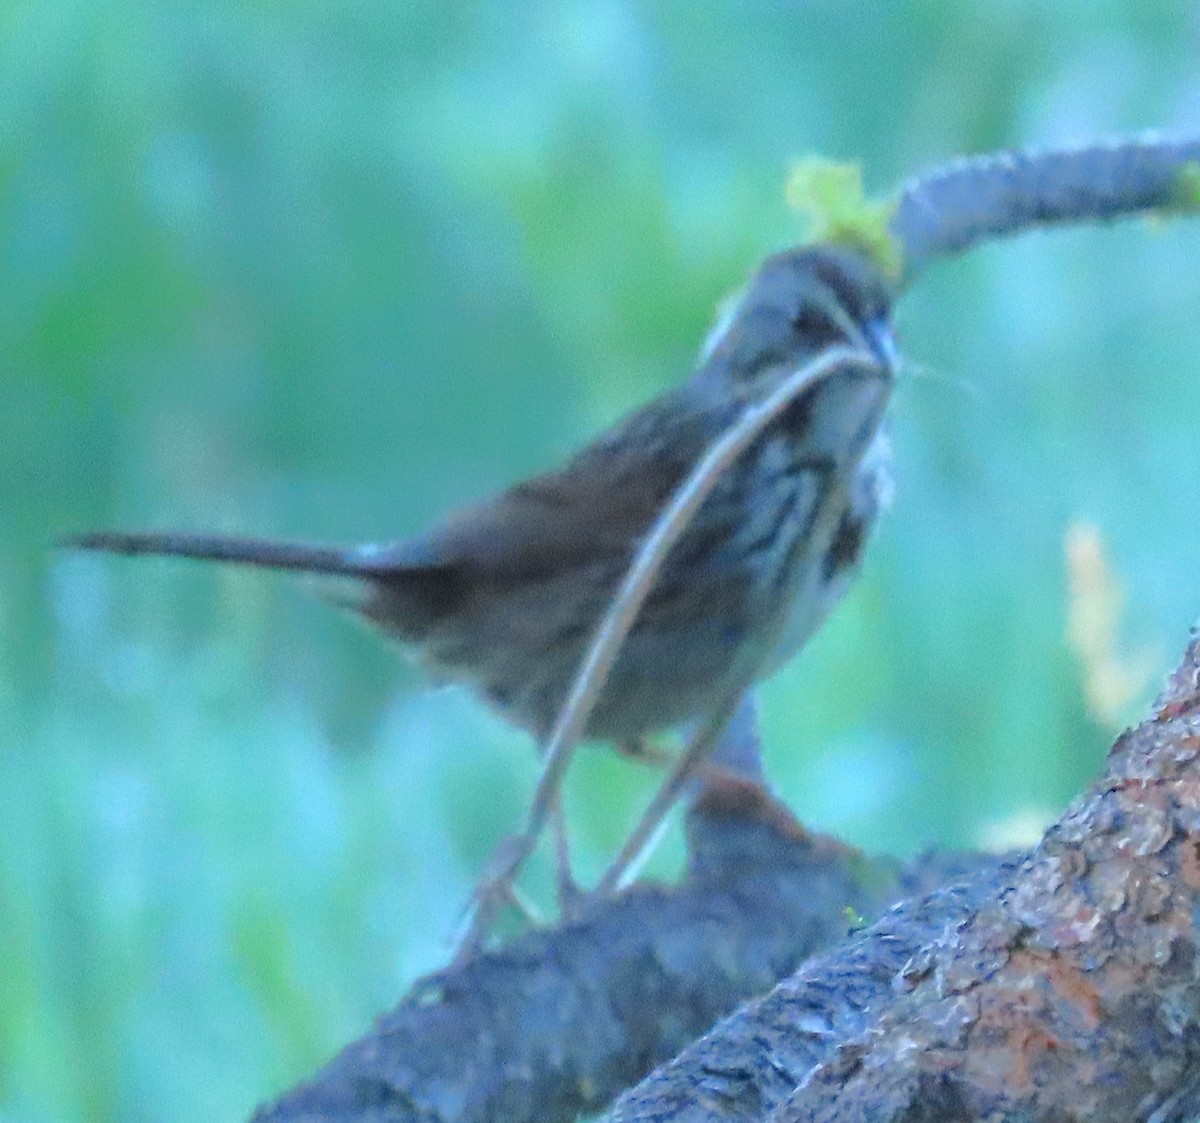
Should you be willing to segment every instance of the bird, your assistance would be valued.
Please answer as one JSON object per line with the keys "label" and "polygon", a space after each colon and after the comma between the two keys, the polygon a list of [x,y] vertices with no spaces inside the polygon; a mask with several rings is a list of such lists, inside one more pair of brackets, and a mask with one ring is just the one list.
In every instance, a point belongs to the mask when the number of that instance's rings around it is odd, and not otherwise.
{"label": "bird", "polygon": [[[426,533],[395,542],[339,546],[182,532],[89,532],[61,538],[62,547],[127,555],[170,556],[348,579],[354,588],[331,584],[330,596],[417,653],[437,678],[467,682],[508,719],[542,738],[550,727],[596,623],[655,517],[707,446],[771,385],[833,343],[865,344],[889,368],[895,363],[888,284],[863,255],[843,247],[823,246],[777,253],[758,270],[726,323],[717,326],[692,377],[621,420],[556,470],[534,477],[453,515]],[[797,587],[810,549],[804,535],[818,496],[838,467],[839,451],[850,436],[840,415],[860,391],[860,378],[822,382],[800,398],[719,483],[667,560],[587,725],[589,739],[628,743],[696,717],[724,683],[764,676],[795,653],[846,590],[872,526],[892,491],[889,440],[879,431],[858,464],[846,507],[809,591]],[[860,407],[847,411],[850,426],[860,421]]]}
{"label": "bird", "polygon": [[868,536],[892,494],[891,447],[881,414],[893,384],[898,355],[889,319],[894,295],[886,273],[868,254],[851,246],[821,243],[784,250],[766,258],[714,327],[690,376],[608,428],[558,468],[529,478],[448,516],[427,531],[400,540],[343,546],[186,532],[89,532],[61,538],[61,547],[128,555],[168,556],[278,570],[331,579],[328,594],[416,655],[436,679],[468,683],[503,716],[541,740],[550,732],[594,631],[655,519],[713,441],[787,377],[834,346],[855,346],[874,360],[874,373],[852,364],[804,390],[720,478],[664,561],[588,718],[584,736],[635,752],[653,735],[700,721],[717,705],[765,677],[799,650],[845,593],[859,567]]}

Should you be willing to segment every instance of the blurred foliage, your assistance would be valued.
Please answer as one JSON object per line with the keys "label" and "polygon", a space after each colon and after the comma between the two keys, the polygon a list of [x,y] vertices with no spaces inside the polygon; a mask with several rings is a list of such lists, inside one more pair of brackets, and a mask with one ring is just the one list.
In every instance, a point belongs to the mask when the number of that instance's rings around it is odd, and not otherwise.
{"label": "blurred foliage", "polygon": [[[518,821],[534,775],[533,753],[466,694],[430,688],[384,644],[281,579],[177,564],[51,556],[54,534],[89,527],[189,526],[336,539],[396,537],[557,457],[685,372],[715,307],[762,255],[804,235],[783,194],[788,166],[811,152],[863,164],[869,193],[942,159],[1008,144],[1065,142],[1148,125],[1200,125],[1200,26],[1195,5],[1137,0],[870,4],[769,2],[297,3],[7,0],[0,8],[0,481],[0,1118],[13,1121],[233,1120],[317,1065],[440,959],[469,884],[496,839]],[[1009,836],[995,827],[1053,813],[1097,771],[1109,734],[1089,718],[1083,671],[1068,644],[1064,534],[1076,519],[1095,527],[1126,600],[1123,633],[1132,648],[1160,650],[1156,681],[1200,609],[1199,418],[1200,227],[1144,223],[1026,239],[935,268],[900,308],[900,329],[914,366],[893,410],[900,490],[858,588],[806,653],[762,690],[770,773],[806,822],[891,852]],[[654,783],[650,771],[588,752],[573,775],[568,806],[584,870],[597,870]]]}
{"label": "blurred foliage", "polygon": [[896,196],[891,192],[883,200],[868,200],[864,193],[861,167],[857,164],[836,163],[819,157],[808,157],[796,162],[788,175],[785,192],[788,203],[807,220],[807,235],[812,241],[833,242],[858,248],[882,267],[886,276],[899,280],[904,264],[904,250],[892,233],[890,225],[896,210]]}

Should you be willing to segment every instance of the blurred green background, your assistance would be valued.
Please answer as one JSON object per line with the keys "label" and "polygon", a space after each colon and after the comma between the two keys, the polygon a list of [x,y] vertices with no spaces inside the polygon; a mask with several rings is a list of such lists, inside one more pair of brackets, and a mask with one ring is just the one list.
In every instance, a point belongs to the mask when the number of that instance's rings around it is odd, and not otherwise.
{"label": "blurred green background", "polygon": [[[782,191],[790,160],[812,152],[862,161],[872,189],[950,156],[1017,143],[1060,143],[1149,125],[1200,126],[1200,18],[1196,4],[1135,1],[840,3],[314,3],[7,0],[0,9],[0,896],[0,1117],[6,1122],[235,1120],[328,1057],[442,958],[459,909],[492,844],[521,816],[536,770],[528,744],[458,690],[433,690],[384,643],[281,578],[174,563],[52,556],[47,544],[67,529],[172,526],[348,540],[404,536],[456,505],[552,463],[611,419],[682,377],[718,302],[764,254],[804,234]],[[1199,609],[1200,224],[1136,224],[1026,239],[938,267],[899,309],[899,330],[914,367],[893,409],[900,489],[858,588],[807,652],[762,689],[770,774],[804,820],[870,848],[909,854],[926,845],[975,845],[1051,814],[1096,773],[1117,716],[1134,717],[1178,652]],[[1085,670],[1067,642],[1066,528],[1081,518],[1098,528],[1126,600],[1108,718],[1088,714]],[[635,765],[588,752],[573,773],[568,806],[584,869],[595,872],[633,819],[656,777]],[[677,838],[655,867],[668,874],[680,856]]]}

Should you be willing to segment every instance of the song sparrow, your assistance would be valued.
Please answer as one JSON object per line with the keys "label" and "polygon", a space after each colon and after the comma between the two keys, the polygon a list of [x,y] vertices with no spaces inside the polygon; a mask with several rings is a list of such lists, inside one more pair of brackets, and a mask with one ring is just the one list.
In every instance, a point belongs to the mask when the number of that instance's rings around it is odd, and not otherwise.
{"label": "song sparrow", "polygon": [[332,596],[416,651],[436,675],[470,683],[508,718],[543,738],[552,726],[594,631],[640,544],[667,501],[704,452],[750,406],[829,347],[850,344],[876,356],[875,372],[850,364],[804,391],[719,480],[665,561],[620,650],[586,727],[586,736],[632,746],[653,732],[704,718],[799,650],[844,592],[858,564],[866,536],[891,492],[889,441],[879,422],[893,383],[895,353],[888,323],[891,293],[880,271],[861,254],[844,247],[821,245],[782,252],[764,261],[726,318],[713,331],[692,377],[614,425],[555,472],[537,476],[458,513],[426,533],[399,542],[341,547],[184,533],[86,533],[62,540],[66,546],[134,555],[170,555],[342,578]]}
{"label": "song sparrow", "polygon": [[848,586],[872,523],[890,493],[889,444],[880,427],[894,378],[895,352],[888,324],[890,290],[869,260],[845,248],[819,246],[777,254],[758,269],[732,314],[712,332],[693,377],[610,429],[557,472],[539,476],[460,513],[418,539],[344,548],[192,534],[83,534],[63,545],[128,554],[166,554],[350,579],[352,591],[334,596],[419,652],[434,671],[473,683],[501,712],[547,741],[546,761],[523,832],[503,841],[481,879],[457,958],[472,955],[550,814],[558,826],[559,898],[567,908],[576,897],[558,807],[558,787],[570,755],[574,707],[601,619],[622,611],[618,592],[641,562],[641,545],[665,530],[662,513],[721,443],[739,447],[755,413],[768,424],[719,476],[658,566],[589,710],[582,733],[632,747],[658,729],[691,722],[691,738],[599,885],[599,893],[616,888],[648,846],[688,777],[712,751],[742,691],[800,648]]}

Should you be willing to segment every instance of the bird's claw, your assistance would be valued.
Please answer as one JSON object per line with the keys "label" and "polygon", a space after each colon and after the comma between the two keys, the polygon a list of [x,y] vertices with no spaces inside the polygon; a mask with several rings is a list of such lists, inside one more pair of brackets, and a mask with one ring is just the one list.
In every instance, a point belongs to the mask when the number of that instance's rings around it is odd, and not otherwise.
{"label": "bird's claw", "polygon": [[505,907],[514,907],[533,923],[537,918],[528,902],[517,892],[514,879],[532,846],[527,835],[512,835],[502,840],[493,853],[464,910],[464,914],[455,942],[453,964],[458,965],[471,958],[481,950],[497,917]]}

